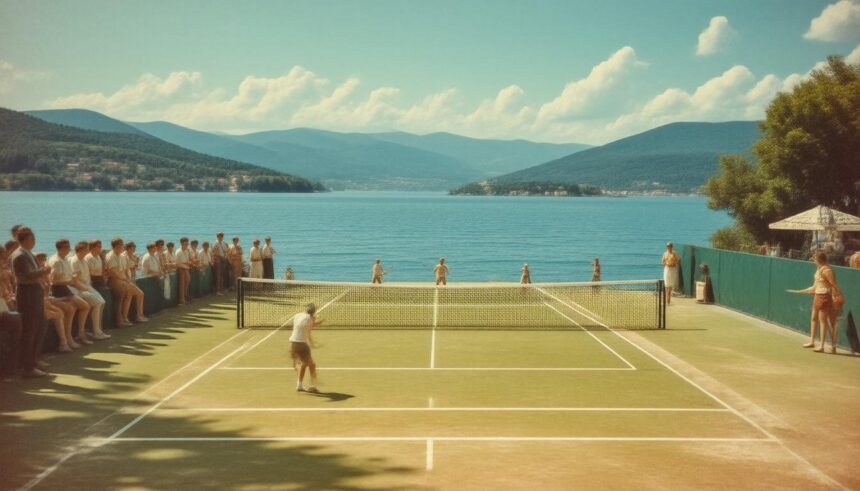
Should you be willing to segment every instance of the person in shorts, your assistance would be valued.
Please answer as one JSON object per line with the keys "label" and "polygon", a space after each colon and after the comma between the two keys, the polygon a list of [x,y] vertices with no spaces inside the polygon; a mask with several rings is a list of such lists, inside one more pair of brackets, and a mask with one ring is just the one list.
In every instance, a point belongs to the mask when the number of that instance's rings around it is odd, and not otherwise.
{"label": "person in shorts", "polygon": [[447,285],[447,275],[449,271],[448,267],[445,263],[445,258],[441,258],[437,264],[433,269],[436,279],[435,283],[437,286],[441,284],[443,285]]}
{"label": "person in shorts", "polygon": [[[312,357],[311,348],[313,344],[311,332],[314,328],[322,323],[316,314],[316,308],[314,304],[308,304],[304,312],[295,315],[293,319],[293,324],[292,333],[290,337],[290,352],[294,365],[298,372],[296,391],[305,391],[315,393],[319,393],[317,387],[316,366]],[[303,381],[305,376],[306,370],[309,370],[311,382],[306,390],[303,386]]]}

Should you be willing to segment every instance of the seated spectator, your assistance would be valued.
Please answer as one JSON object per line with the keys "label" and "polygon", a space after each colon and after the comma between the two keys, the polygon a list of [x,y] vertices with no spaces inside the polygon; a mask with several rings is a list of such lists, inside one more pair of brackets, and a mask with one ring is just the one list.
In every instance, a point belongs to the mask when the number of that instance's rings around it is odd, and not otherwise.
{"label": "seated spectator", "polygon": [[124,241],[119,237],[112,239],[111,243],[112,249],[107,254],[105,258],[105,264],[107,280],[111,290],[115,304],[115,321],[117,327],[126,327],[132,325],[127,319],[127,313],[126,300],[128,296],[128,304],[130,304],[130,286],[121,257],[124,247]]}
{"label": "seated spectator", "polygon": [[136,284],[137,269],[139,263],[139,259],[135,253],[136,249],[136,244],[131,241],[125,245],[125,250],[121,256],[121,262],[127,278],[129,282],[127,292],[128,296],[126,297],[127,303],[123,306],[126,321],[129,319],[128,315],[132,301],[135,301],[136,313],[134,323],[144,322],[148,320],[143,314],[144,300],[144,293]]}
{"label": "seated spectator", "polygon": [[202,249],[199,254],[198,258],[200,265],[201,270],[212,266],[212,258],[210,250],[210,245],[208,241],[204,241],[202,244]]}
{"label": "seated spectator", "polygon": [[76,244],[75,249],[75,253],[68,261],[71,267],[74,280],[72,285],[76,290],[76,294],[85,300],[90,306],[92,310],[90,315],[93,334],[93,338],[97,340],[102,340],[110,338],[112,336],[103,332],[102,326],[103,312],[106,302],[100,293],[93,287],[88,265],[86,259],[89,249],[89,244],[85,241],[81,241]]}
{"label": "seated spectator", "polygon": [[18,358],[18,347],[21,335],[21,317],[15,310],[14,292],[12,279],[13,275],[9,268],[9,263],[5,248],[0,248],[0,381],[9,381],[15,374]]}
{"label": "seated spectator", "polygon": [[[59,301],[67,303],[74,307],[74,312],[65,319],[66,323],[65,332],[68,339],[73,339],[82,345],[89,345],[93,343],[87,337],[85,328],[87,319],[91,310],[89,303],[75,293],[74,279],[72,269],[66,258],[71,251],[70,242],[66,239],[61,239],[56,242],[57,253],[48,260],[48,264],[51,268],[51,296]],[[73,332],[72,323],[77,313],[77,328]]]}
{"label": "seated spectator", "polygon": [[[50,294],[51,288],[49,277],[44,277],[41,281],[43,286],[44,296],[44,319],[53,325],[58,338],[58,351],[62,353],[66,353],[83,346],[75,341],[71,334],[71,326],[75,312],[74,306],[63,299],[59,299],[54,297]],[[47,257],[46,253],[37,253],[36,257],[38,265],[42,267],[46,265]],[[36,341],[40,348],[43,344],[44,334]]]}
{"label": "seated spectator", "polygon": [[93,240],[88,243],[89,252],[84,259],[88,267],[92,286],[96,289],[102,289],[107,288],[107,281],[104,271],[104,263],[102,257],[102,244],[100,240]]}

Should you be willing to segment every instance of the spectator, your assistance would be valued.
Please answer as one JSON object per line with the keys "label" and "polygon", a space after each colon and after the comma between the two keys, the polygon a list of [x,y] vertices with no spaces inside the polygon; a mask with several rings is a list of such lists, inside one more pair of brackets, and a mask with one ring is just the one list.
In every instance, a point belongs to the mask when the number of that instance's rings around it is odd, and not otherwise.
{"label": "spectator", "polygon": [[169,273],[176,270],[175,262],[175,247],[173,242],[168,242],[166,245],[166,251],[164,251],[162,255],[163,265]]}
{"label": "spectator", "polygon": [[[88,339],[85,328],[87,319],[91,310],[90,304],[82,298],[76,294],[75,284],[72,268],[66,258],[71,251],[70,242],[66,239],[61,239],[56,242],[57,253],[50,258],[47,263],[51,268],[51,296],[59,301],[74,306],[74,311],[65,317],[65,333],[68,338],[84,345],[91,345],[92,341]],[[77,329],[73,331],[72,325],[77,313]]]}
{"label": "spectator", "polygon": [[[806,348],[812,348],[817,352],[824,352],[826,336],[829,331],[831,338],[831,352],[836,353],[838,340],[837,323],[837,315],[841,304],[837,306],[833,299],[837,297],[842,297],[842,293],[836,280],[834,272],[827,262],[827,256],[825,252],[819,251],[812,256],[817,268],[814,274],[814,284],[805,290],[788,290],[793,293],[805,293],[814,295],[813,301],[810,330],[810,341],[802,346]],[[820,346],[815,348],[816,331],[820,323],[821,329]]]}
{"label": "spectator", "polygon": [[20,247],[14,251],[10,258],[16,279],[17,288],[16,295],[16,305],[21,316],[22,328],[18,355],[25,377],[40,377],[47,374],[38,367],[37,356],[41,347],[36,342],[43,337],[44,325],[44,290],[40,281],[51,271],[46,266],[40,269],[31,251],[36,242],[34,233],[28,227],[22,227],[16,230],[16,239]]}
{"label": "spectator", "polygon": [[249,278],[263,278],[263,261],[262,252],[260,248],[260,240],[254,239],[252,248],[249,251],[249,261],[250,265]]}
{"label": "spectator", "polygon": [[[58,347],[58,351],[62,353],[66,353],[82,347],[82,345],[77,343],[73,337],[71,331],[71,326],[75,312],[75,306],[61,298],[57,298],[50,295],[51,285],[48,278],[43,278],[42,281],[44,292],[44,314],[46,321],[53,324],[59,341]],[[40,267],[46,264],[47,258],[46,253],[38,253],[36,256],[37,262]],[[43,347],[43,342],[39,339],[36,344]]]}
{"label": "spectator", "polygon": [[595,257],[593,261],[592,268],[593,269],[592,276],[592,282],[597,282],[601,281],[601,269],[599,259],[598,257]]}
{"label": "spectator", "polygon": [[106,288],[107,284],[104,273],[104,263],[102,257],[102,244],[100,240],[91,240],[88,244],[89,252],[84,259],[88,267],[92,286],[96,289],[102,289]]}
{"label": "spectator", "polygon": [[155,243],[149,243],[146,247],[147,252],[144,255],[141,260],[141,271],[145,277],[155,277],[162,278],[163,275],[157,255],[157,249]]}
{"label": "spectator", "polygon": [[139,266],[139,258],[136,254],[136,244],[132,241],[125,245],[125,250],[122,254],[120,259],[128,280],[129,287],[127,291],[128,295],[126,299],[127,303],[124,307],[124,311],[127,319],[132,301],[134,301],[136,314],[134,320],[135,323],[145,322],[148,320],[144,315],[144,292],[137,286],[136,279]]}
{"label": "spectator", "polygon": [[184,305],[188,303],[188,291],[190,283],[190,271],[192,266],[190,260],[190,256],[188,248],[189,242],[187,237],[180,238],[180,248],[176,253],[174,257],[175,265],[177,273],[178,292],[178,299],[179,305]]}
{"label": "spectator", "polygon": [[271,237],[267,236],[265,239],[265,244],[262,249],[263,278],[270,279],[274,279],[274,267],[273,256],[277,253],[271,245]]}
{"label": "spectator", "polygon": [[530,272],[528,264],[527,263],[522,266],[521,270],[521,274],[520,283],[523,284],[529,284],[531,283]]}
{"label": "spectator", "polygon": [[228,273],[228,256],[227,258],[228,249],[227,245],[223,242],[224,233],[219,231],[216,235],[216,241],[212,249],[212,258],[214,282],[217,295],[224,295],[225,285]]}
{"label": "spectator", "polygon": [[447,275],[449,271],[448,267],[445,263],[445,258],[441,258],[433,270],[436,278],[436,285],[442,284],[443,285],[447,285]]}
{"label": "spectator", "polygon": [[136,278],[140,262],[139,256],[136,255],[136,244],[132,241],[125,244],[125,250],[122,255],[126,263],[127,276],[134,282]]}
{"label": "spectator", "polygon": [[110,338],[112,336],[103,332],[102,325],[103,311],[106,302],[99,292],[93,287],[88,265],[85,259],[89,246],[87,242],[83,241],[77,243],[75,247],[75,253],[68,261],[71,267],[74,280],[73,284],[76,289],[76,294],[85,300],[90,306],[92,310],[90,315],[93,334],[93,338],[97,340],[102,340]]}
{"label": "spectator", "polygon": [[239,280],[241,278],[243,270],[243,251],[239,243],[239,237],[232,237],[232,244],[227,252],[227,257],[231,270],[231,284],[230,289],[232,290],[236,288]]}
{"label": "spectator", "polygon": [[115,304],[115,321],[117,327],[127,327],[132,324],[127,318],[127,309],[126,305],[130,305],[131,300],[130,283],[127,276],[125,267],[121,256],[124,248],[124,244],[121,238],[117,237],[111,240],[112,251],[108,252],[105,258],[105,264],[107,271],[108,284],[109,284]]}
{"label": "spectator", "polygon": [[15,305],[12,273],[9,269],[9,263],[5,248],[0,248],[0,381],[8,381],[14,376],[18,361],[18,347],[20,343],[22,324],[21,316],[15,310]]}
{"label": "spectator", "polygon": [[860,268],[860,250],[856,250],[848,259],[848,266],[851,268]]}
{"label": "spectator", "polygon": [[200,265],[201,270],[212,266],[212,258],[210,249],[210,245],[208,241],[204,241],[202,244],[202,249],[199,254],[198,258]]}
{"label": "spectator", "polygon": [[195,239],[190,241],[189,256],[192,268],[200,272],[201,268],[198,246],[199,242]]}
{"label": "spectator", "polygon": [[661,261],[664,268],[664,275],[663,273],[665,292],[665,300],[667,305],[670,305],[673,289],[679,288],[680,284],[678,266],[680,258],[673,249],[673,244],[670,242],[666,244],[666,250],[663,255]]}

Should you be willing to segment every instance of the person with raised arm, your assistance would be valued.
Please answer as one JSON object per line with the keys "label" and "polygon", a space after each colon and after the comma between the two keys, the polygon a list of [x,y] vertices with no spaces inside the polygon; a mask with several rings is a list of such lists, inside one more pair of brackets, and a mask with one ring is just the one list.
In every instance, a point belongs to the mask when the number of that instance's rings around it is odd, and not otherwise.
{"label": "person with raised arm", "polygon": [[[811,348],[817,352],[823,352],[825,348],[826,334],[831,333],[831,353],[836,353],[838,340],[837,323],[837,318],[843,299],[842,292],[836,280],[834,272],[827,262],[827,256],[822,250],[812,256],[817,267],[813,277],[814,281],[812,286],[802,290],[787,290],[791,293],[800,293],[813,295],[812,311],[810,329],[810,340],[802,347]],[[820,346],[815,348],[816,332],[820,324],[821,329]]]}

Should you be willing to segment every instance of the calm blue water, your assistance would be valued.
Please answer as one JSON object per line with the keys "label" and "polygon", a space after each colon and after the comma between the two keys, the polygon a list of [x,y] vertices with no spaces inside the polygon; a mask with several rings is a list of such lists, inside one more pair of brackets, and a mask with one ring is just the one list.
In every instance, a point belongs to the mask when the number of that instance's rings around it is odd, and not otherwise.
{"label": "calm blue water", "polygon": [[661,276],[660,259],[666,240],[706,245],[709,235],[732,220],[725,214],[708,210],[702,197],[560,198],[524,197],[454,197],[439,193],[341,192],[306,195],[293,194],[177,193],[70,193],[0,192],[0,224],[5,238],[11,225],[24,222],[37,232],[37,250],[53,251],[53,242],[62,236],[73,241],[97,237],[106,240],[117,234],[140,245],[158,238],[176,242],[181,235],[213,242],[216,230],[223,230],[227,236],[238,235],[247,255],[252,239],[271,235],[276,249],[276,277],[281,277],[288,264],[295,270],[297,279],[369,281],[372,261],[379,256],[388,272],[387,281],[431,281],[433,267],[441,255],[450,263],[450,281],[517,280],[522,263],[529,263],[534,281],[588,281],[591,277],[591,261],[595,255],[601,258],[603,279],[647,279]]}

